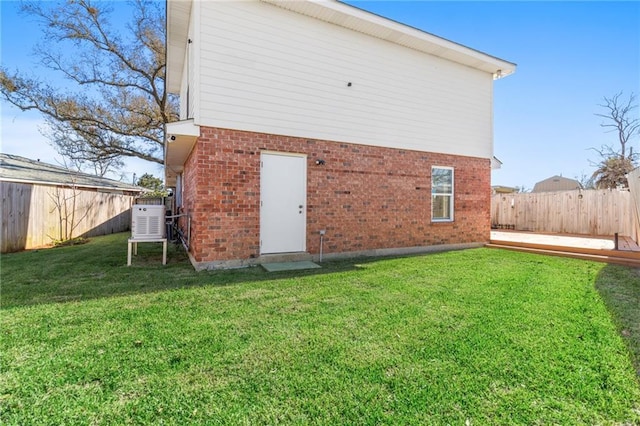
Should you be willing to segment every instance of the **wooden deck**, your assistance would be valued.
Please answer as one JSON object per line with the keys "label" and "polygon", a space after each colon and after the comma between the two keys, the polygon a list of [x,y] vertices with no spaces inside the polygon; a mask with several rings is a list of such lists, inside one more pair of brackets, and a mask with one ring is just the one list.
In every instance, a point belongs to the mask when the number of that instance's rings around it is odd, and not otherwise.
{"label": "wooden deck", "polygon": [[622,251],[629,251],[633,252],[640,253],[640,247],[634,240],[629,237],[623,236],[624,237],[619,237],[619,250]]}
{"label": "wooden deck", "polygon": [[631,238],[620,236],[618,242],[618,250],[615,250],[613,238],[600,237],[595,239],[582,236],[574,236],[526,233],[519,232],[491,231],[491,241],[486,247],[499,248],[550,255],[569,257],[619,264],[635,267],[640,267],[640,247]]}

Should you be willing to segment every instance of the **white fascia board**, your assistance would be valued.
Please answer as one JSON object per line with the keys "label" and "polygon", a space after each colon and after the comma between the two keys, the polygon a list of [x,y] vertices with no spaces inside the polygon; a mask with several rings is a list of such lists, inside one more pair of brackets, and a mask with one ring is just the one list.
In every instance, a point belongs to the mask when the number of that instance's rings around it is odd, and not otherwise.
{"label": "white fascia board", "polygon": [[195,125],[193,119],[174,122],[165,124],[165,178],[166,182],[175,182],[175,177],[184,170],[184,165],[196,142],[200,134],[200,126]]}
{"label": "white fascia board", "polygon": [[166,61],[167,66],[166,71],[166,90],[170,93],[179,94],[188,40],[189,21],[192,5],[192,0],[167,0],[167,6],[166,31],[167,36]]}
{"label": "white fascia board", "polygon": [[194,119],[189,119],[180,121],[172,122],[166,124],[166,133],[168,139],[171,135],[179,136],[187,136],[200,137],[200,126],[194,124]]}

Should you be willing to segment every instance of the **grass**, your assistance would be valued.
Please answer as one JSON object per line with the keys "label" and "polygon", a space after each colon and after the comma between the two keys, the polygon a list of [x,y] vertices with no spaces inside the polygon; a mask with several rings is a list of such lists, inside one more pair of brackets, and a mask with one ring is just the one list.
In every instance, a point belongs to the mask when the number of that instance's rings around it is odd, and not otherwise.
{"label": "grass", "polygon": [[601,270],[596,281],[596,287],[603,298],[629,348],[638,375],[640,378],[640,268],[633,269],[608,266]]}
{"label": "grass", "polygon": [[126,234],[95,238],[89,244],[2,256],[1,423],[5,425],[43,424],[475,424],[640,424],[640,388],[637,374],[640,336],[638,302],[640,282],[638,270],[589,262],[488,249],[479,249],[402,258],[326,262],[320,270],[266,274],[260,268],[194,273],[182,252],[171,248],[167,267],[160,266],[160,246],[141,244],[133,266],[126,267]]}

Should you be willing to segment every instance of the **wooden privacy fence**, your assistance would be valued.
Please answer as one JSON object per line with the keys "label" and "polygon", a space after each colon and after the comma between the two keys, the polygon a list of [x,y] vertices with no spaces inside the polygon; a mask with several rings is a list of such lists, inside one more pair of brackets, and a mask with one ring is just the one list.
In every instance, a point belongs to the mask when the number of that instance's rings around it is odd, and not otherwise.
{"label": "wooden privacy fence", "polygon": [[94,236],[126,231],[130,228],[131,218],[129,214],[135,196],[110,192],[100,192],[90,189],[10,182],[0,182],[0,190],[2,199],[1,253],[11,252],[50,245],[53,241],[83,236]]}
{"label": "wooden privacy fence", "polygon": [[634,170],[627,175],[631,197],[633,213],[634,213],[635,229],[635,236],[632,235],[636,242],[636,243],[640,244],[640,167]]}
{"label": "wooden privacy fence", "polygon": [[632,207],[632,198],[629,191],[605,190],[576,190],[559,192],[504,194],[496,194],[492,196],[491,213],[492,228],[540,232],[579,234],[598,236],[611,236],[616,233],[637,239],[634,213]]}

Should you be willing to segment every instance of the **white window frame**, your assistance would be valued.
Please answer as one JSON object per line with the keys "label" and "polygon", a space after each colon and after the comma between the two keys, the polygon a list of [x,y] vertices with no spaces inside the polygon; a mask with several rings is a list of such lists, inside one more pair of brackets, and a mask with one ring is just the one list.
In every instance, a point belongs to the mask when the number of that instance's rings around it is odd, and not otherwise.
{"label": "white window frame", "polygon": [[[453,167],[445,166],[432,166],[431,171],[431,222],[453,222],[455,209],[454,203],[455,187],[455,171]],[[434,185],[433,178],[435,169],[442,169],[451,171],[451,193],[438,193],[434,192]],[[450,218],[434,218],[434,196],[446,196],[450,197]]]}
{"label": "white window frame", "polygon": [[176,208],[181,207],[182,207],[183,203],[183,173],[178,173],[176,179],[176,185],[174,197],[175,203]]}

